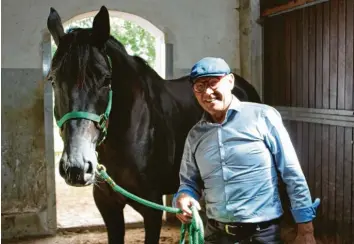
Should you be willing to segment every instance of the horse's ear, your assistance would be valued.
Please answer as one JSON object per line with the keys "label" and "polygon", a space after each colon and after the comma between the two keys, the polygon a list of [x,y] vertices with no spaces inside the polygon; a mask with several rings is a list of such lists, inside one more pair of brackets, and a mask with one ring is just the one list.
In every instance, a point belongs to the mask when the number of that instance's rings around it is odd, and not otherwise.
{"label": "horse's ear", "polygon": [[94,43],[99,46],[102,46],[108,39],[110,35],[110,28],[109,13],[106,7],[102,6],[100,10],[95,17],[93,21],[93,35]]}
{"label": "horse's ear", "polygon": [[47,20],[47,27],[49,30],[57,46],[59,45],[59,40],[60,42],[61,37],[65,35],[61,20],[60,16],[54,8],[50,8],[50,13]]}

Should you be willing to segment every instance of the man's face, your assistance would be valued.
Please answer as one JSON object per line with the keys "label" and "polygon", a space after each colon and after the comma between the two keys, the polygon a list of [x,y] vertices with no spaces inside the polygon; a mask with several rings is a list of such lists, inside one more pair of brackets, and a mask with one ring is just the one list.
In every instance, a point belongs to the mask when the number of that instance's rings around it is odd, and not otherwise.
{"label": "man's face", "polygon": [[232,98],[232,93],[231,93],[234,83],[234,76],[231,74],[225,76],[219,77],[203,77],[199,78],[195,81],[193,85],[193,89],[195,96],[200,104],[208,113],[212,115],[221,112],[226,111],[226,110],[230,103]]}

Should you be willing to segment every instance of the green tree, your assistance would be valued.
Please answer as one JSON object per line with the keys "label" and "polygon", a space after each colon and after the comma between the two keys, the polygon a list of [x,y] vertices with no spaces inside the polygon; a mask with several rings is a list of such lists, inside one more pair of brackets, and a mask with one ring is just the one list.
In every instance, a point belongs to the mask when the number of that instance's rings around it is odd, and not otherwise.
{"label": "green tree", "polygon": [[[128,53],[132,55],[136,55],[141,57],[147,61],[151,67],[155,68],[156,53],[155,46],[155,37],[150,33],[135,23],[114,17],[110,17],[111,29],[111,35],[121,42],[125,47]],[[91,28],[93,21],[93,17],[89,17],[69,23],[65,28],[66,33],[70,28]],[[54,42],[52,42],[52,56],[53,56],[57,48]]]}

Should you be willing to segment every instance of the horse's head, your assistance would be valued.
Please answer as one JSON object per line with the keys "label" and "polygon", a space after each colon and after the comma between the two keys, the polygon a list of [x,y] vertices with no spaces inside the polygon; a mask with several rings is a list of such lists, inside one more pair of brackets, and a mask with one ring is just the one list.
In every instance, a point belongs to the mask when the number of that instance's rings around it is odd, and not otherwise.
{"label": "horse's head", "polygon": [[64,148],[59,167],[60,174],[66,180],[67,184],[78,186],[88,185],[94,182],[97,163],[97,157],[95,151],[96,146],[104,138],[108,124],[108,117],[110,110],[112,97],[111,88],[111,78],[110,61],[105,50],[105,44],[110,36],[110,27],[108,10],[103,6],[94,18],[93,27],[90,29],[75,29],[65,34],[58,12],[51,8],[47,23],[50,32],[57,46],[57,50],[53,58],[51,68],[47,78],[52,81],[55,99],[54,113],[57,123],[60,128],[62,138],[64,142]]}

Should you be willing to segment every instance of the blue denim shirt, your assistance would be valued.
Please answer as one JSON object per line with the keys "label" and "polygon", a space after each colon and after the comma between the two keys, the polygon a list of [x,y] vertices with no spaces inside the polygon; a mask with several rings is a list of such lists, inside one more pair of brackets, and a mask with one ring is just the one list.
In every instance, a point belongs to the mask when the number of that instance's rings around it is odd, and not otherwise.
{"label": "blue denim shirt", "polygon": [[235,96],[227,112],[226,118],[222,124],[212,123],[207,114],[191,129],[186,140],[180,171],[180,187],[174,198],[174,206],[178,194],[183,192],[189,194],[197,200],[204,194],[206,205],[206,211],[207,217],[222,222],[250,222],[255,223],[274,219],[280,217],[283,213],[278,190],[278,183],[277,170],[286,186],[291,203],[291,211],[295,221],[299,223],[311,221],[316,216],[316,209],[319,203],[319,199],[312,203],[310,192],[292,143],[284,126],[280,115],[276,109],[266,105],[239,101]]}

